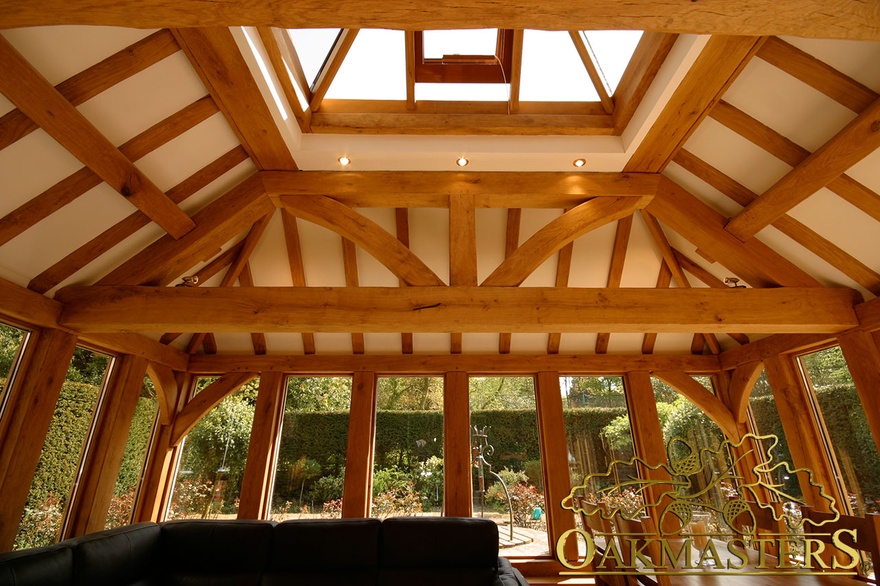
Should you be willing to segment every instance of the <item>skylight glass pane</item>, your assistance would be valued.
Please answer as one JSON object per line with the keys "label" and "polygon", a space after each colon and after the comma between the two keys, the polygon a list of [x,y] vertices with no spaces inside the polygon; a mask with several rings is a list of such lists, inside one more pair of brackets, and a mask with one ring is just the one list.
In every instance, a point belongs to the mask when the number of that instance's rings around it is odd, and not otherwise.
{"label": "skylight glass pane", "polygon": [[289,29],[289,33],[302,65],[303,70],[310,85],[313,84],[335,41],[341,29]]}
{"label": "skylight glass pane", "polygon": [[326,99],[353,99],[406,100],[406,90],[405,36],[403,31],[372,29],[361,29],[358,34],[330,87],[326,95]]}
{"label": "skylight glass pane", "polygon": [[474,29],[472,30],[440,30],[424,31],[423,36],[424,59],[439,59],[446,55],[494,55],[496,50],[498,29]]}
{"label": "skylight glass pane", "polygon": [[509,84],[475,83],[470,84],[460,83],[418,83],[415,88],[416,100],[457,101],[509,101]]}
{"label": "skylight glass pane", "polygon": [[598,101],[599,97],[580,58],[568,32],[562,31],[546,31],[526,30],[524,33],[520,101]]}
{"label": "skylight glass pane", "polygon": [[591,49],[597,61],[600,72],[604,77],[612,95],[615,91],[630,60],[642,36],[642,31],[583,31],[588,48]]}

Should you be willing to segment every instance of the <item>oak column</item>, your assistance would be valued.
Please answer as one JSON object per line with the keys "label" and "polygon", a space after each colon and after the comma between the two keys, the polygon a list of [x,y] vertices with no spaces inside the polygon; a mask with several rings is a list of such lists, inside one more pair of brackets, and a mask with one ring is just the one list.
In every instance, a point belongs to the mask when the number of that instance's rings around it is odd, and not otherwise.
{"label": "oak column", "polygon": [[77,341],[75,336],[59,330],[47,329],[37,334],[33,351],[26,349],[25,361],[9,392],[5,414],[0,426],[0,521],[0,551],[7,551],[11,549],[18,531],[21,517],[39,460],[43,446]]}
{"label": "oak column", "polygon": [[270,488],[281,420],[284,408],[284,374],[276,371],[265,371],[261,373],[258,394],[242,484],[238,519],[256,519],[266,517],[269,511],[269,500]]}
{"label": "oak column", "polygon": [[444,423],[443,432],[444,488],[443,515],[451,517],[472,517],[473,500],[472,495],[472,465],[470,439],[469,380],[467,372],[447,372],[444,384]]}
{"label": "oak column", "polygon": [[372,487],[373,451],[376,423],[376,398],[377,380],[375,372],[355,372],[353,376],[348,439],[346,457],[346,468],[344,481],[342,518],[366,518],[370,516],[371,493]]}
{"label": "oak column", "polygon": [[[833,454],[829,454],[825,449],[823,424],[815,419],[809,392],[799,371],[794,356],[780,355],[775,357],[769,357],[764,360],[766,372],[790,451],[793,465],[797,468],[806,468],[814,472],[814,482],[822,485],[827,493],[835,499],[839,504],[843,504],[842,495],[834,473]],[[821,512],[827,511],[828,502],[824,499],[818,498],[805,473],[800,473],[798,478],[806,504],[814,507]]]}
{"label": "oak column", "polygon": [[864,332],[854,332],[839,336],[838,340],[845,359],[862,404],[863,409],[876,446],[880,451],[880,350],[875,338],[871,334]]}
{"label": "oak column", "polygon": [[[575,528],[575,520],[572,512],[561,508],[561,502],[571,491],[571,484],[563,409],[558,372],[539,372],[536,376],[536,398],[540,445],[543,462],[545,506],[546,510],[548,533],[551,543],[551,552],[560,536],[566,531]],[[573,560],[577,558],[577,545],[575,539],[568,539],[565,549],[566,557]]]}

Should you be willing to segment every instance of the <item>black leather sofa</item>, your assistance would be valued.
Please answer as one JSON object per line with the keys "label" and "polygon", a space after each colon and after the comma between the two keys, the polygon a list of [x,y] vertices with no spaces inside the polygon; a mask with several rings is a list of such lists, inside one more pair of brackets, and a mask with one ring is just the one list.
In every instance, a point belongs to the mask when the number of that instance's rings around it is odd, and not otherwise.
{"label": "black leather sofa", "polygon": [[421,586],[526,586],[526,579],[504,558],[498,556],[498,529],[494,522],[485,519],[404,517],[388,519],[294,520],[278,523],[267,521],[173,521],[165,523],[141,523],[67,540],[54,546],[0,554],[0,586]]}

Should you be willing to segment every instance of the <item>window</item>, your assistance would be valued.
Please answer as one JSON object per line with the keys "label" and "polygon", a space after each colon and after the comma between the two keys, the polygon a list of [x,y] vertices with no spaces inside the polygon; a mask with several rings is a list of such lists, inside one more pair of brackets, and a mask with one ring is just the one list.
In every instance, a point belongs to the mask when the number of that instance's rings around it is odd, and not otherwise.
{"label": "window", "polygon": [[7,391],[11,384],[21,357],[21,352],[27,341],[30,332],[0,322],[0,415],[2,415],[6,402]]}
{"label": "window", "polygon": [[443,500],[443,379],[438,377],[379,377],[377,384],[377,408],[371,516],[379,518],[425,514],[440,514]]}
{"label": "window", "polygon": [[49,545],[58,541],[71,493],[80,472],[83,452],[93,424],[94,417],[104,385],[106,375],[112,362],[112,358],[78,346],[72,358],[49,428],[24,510],[14,548],[19,549]]}
{"label": "window", "polygon": [[[610,470],[612,476],[602,479],[592,478],[586,483],[583,496],[596,493],[602,489],[619,483],[622,478],[638,475],[636,469],[623,463],[633,459],[634,451],[624,392],[624,383],[621,377],[600,376],[596,377],[561,377],[560,384],[562,395],[569,455],[571,487],[583,485],[588,474],[604,474]],[[622,499],[632,496],[616,491],[610,498]],[[612,462],[619,462],[612,466]]]}
{"label": "window", "polygon": [[851,511],[856,515],[863,516],[867,513],[877,513],[880,500],[880,458],[857,392],[840,348],[838,346],[799,357],[802,371],[820,409],[827,431],[827,442],[834,453],[844,481]]}
{"label": "window", "polygon": [[549,553],[549,540],[546,530],[546,509],[543,492],[543,474],[539,440],[534,381],[533,377],[472,377],[470,381],[471,439],[474,466],[473,475],[474,515],[494,519],[500,523],[499,528],[501,555],[544,555]]}
{"label": "window", "polygon": [[[253,380],[225,398],[196,424],[184,440],[169,509],[166,515],[167,519],[188,518],[235,518],[253,422],[259,381]],[[196,388],[202,388],[204,393],[210,392],[210,386],[203,386],[203,381],[196,381]]]}
{"label": "window", "polygon": [[289,377],[287,381],[286,397],[271,505],[271,518],[278,521],[299,516],[341,517],[352,381],[347,377]]}

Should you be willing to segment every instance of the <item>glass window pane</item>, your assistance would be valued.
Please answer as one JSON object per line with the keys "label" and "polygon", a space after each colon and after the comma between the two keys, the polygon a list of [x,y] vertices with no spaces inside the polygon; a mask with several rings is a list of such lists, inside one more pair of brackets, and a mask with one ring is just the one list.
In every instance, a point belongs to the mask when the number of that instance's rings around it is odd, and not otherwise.
{"label": "glass window pane", "polygon": [[[724,523],[723,510],[728,500],[740,498],[735,485],[735,474],[729,452],[722,445],[725,439],[723,432],[705,413],[690,400],[659,380],[652,378],[660,421],[670,469],[676,473],[675,480],[685,483],[677,488],[678,499],[688,504],[687,512],[681,511],[678,516],[686,530],[699,534],[712,533],[730,534],[732,530]],[[710,379],[701,376],[698,382],[711,388]],[[702,548],[704,535],[699,535],[695,539]],[[707,387],[706,392],[711,393],[711,389]]]}
{"label": "glass window pane", "polygon": [[371,516],[379,518],[425,514],[440,514],[443,498],[443,379],[438,377],[383,377],[378,379],[376,434],[374,458]]}
{"label": "glass window pane", "polygon": [[27,339],[29,332],[0,322],[0,415],[2,415],[6,402],[7,391],[9,387],[13,377],[21,355],[21,351]]}
{"label": "glass window pane", "polygon": [[842,353],[838,346],[800,357],[800,362],[817,400],[828,432],[828,438],[836,456],[849,498],[849,504],[853,513],[860,516],[877,512],[880,499],[880,458],[860,400]]}
{"label": "glass window pane", "polygon": [[57,542],[73,485],[80,471],[83,450],[91,428],[103,385],[105,374],[111,362],[111,357],[78,347],[74,353],[46,437],[14,545],[15,549],[44,546]]}
{"label": "glass window pane", "polygon": [[351,395],[351,377],[288,377],[285,407],[271,503],[271,519],[281,521],[289,518],[316,516],[338,519],[341,515]]}
{"label": "glass window pane", "polygon": [[[790,450],[773,393],[766,376],[766,372],[762,372],[753,388],[749,400],[755,431],[760,436],[772,435],[779,439],[776,446],[772,448],[772,453],[777,461],[793,464]],[[788,474],[784,466],[774,468],[773,477],[768,480],[778,486],[779,490],[797,499],[803,499],[803,494],[797,476],[793,474]],[[771,448],[765,443],[762,447],[762,451],[766,454]]]}
{"label": "glass window pane", "polygon": [[500,555],[544,555],[549,553],[549,541],[546,526],[542,465],[538,431],[534,381],[533,377],[472,377],[470,381],[471,443],[474,455],[473,483],[474,501],[474,515],[492,519],[499,523]]}
{"label": "glass window pane", "polygon": [[[619,483],[621,478],[638,475],[635,467],[623,464],[633,458],[634,452],[622,377],[561,377],[560,384],[562,395],[569,455],[571,483],[572,487],[584,485],[583,496],[595,495],[601,490]],[[610,469],[612,475],[606,478],[591,478],[585,483],[588,474],[605,474]],[[619,462],[612,467],[611,462]]]}
{"label": "glass window pane", "polygon": [[185,438],[169,509],[166,515],[167,519],[192,518],[235,518],[248,449],[259,383],[256,379],[228,396],[198,422]]}
{"label": "glass window pane", "polygon": [[144,382],[132,421],[108,514],[105,528],[108,529],[130,524],[138,488],[142,475],[147,451],[155,424],[158,411],[158,401],[155,388],[149,377],[144,377]]}

